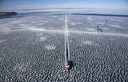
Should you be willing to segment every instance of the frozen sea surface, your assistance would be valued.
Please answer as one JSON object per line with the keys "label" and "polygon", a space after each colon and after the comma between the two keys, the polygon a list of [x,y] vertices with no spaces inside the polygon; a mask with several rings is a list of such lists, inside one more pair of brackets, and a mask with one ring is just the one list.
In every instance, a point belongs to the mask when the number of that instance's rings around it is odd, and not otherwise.
{"label": "frozen sea surface", "polygon": [[[20,14],[12,17],[0,19],[0,82],[128,82],[128,22],[127,24],[128,18],[128,12],[124,10],[117,11],[117,10],[99,10],[89,9],[85,10],[81,9],[69,9],[71,10],[61,9],[56,10],[46,10],[24,11],[18,11]],[[68,18],[68,25],[69,45],[72,64],[72,68],[69,73],[65,71],[65,48],[64,41],[65,25],[65,14]],[[99,15],[84,15],[87,13],[94,13]],[[99,16],[104,13],[105,15],[109,14],[108,16]],[[71,14],[73,13],[77,13],[77,15]],[[115,16],[109,16],[111,14]],[[125,15],[125,17],[121,16]]]}

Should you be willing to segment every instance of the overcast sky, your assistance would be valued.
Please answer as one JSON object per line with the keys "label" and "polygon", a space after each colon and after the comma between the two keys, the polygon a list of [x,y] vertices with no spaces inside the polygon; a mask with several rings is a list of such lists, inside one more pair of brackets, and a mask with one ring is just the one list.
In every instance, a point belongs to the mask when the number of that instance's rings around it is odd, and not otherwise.
{"label": "overcast sky", "polygon": [[49,8],[110,8],[114,9],[112,8],[117,9],[128,9],[128,0],[0,0],[0,10],[12,10],[27,9],[34,9]]}

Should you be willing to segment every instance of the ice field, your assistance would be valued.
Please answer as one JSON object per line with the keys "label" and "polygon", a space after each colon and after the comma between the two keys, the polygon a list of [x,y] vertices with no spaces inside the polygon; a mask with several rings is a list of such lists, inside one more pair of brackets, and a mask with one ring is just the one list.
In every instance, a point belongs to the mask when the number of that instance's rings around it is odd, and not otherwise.
{"label": "ice field", "polygon": [[[0,18],[0,82],[128,82],[128,22],[127,24],[128,18],[128,12],[124,10],[107,10],[107,11],[91,9],[85,9],[87,10],[82,9],[58,10],[53,9],[51,10],[43,10],[17,11],[19,14],[15,16],[12,16],[4,18]],[[72,67],[69,72],[65,71],[65,35],[68,36],[68,40],[70,55],[70,59],[72,62]],[[65,19],[66,15],[68,17]]]}

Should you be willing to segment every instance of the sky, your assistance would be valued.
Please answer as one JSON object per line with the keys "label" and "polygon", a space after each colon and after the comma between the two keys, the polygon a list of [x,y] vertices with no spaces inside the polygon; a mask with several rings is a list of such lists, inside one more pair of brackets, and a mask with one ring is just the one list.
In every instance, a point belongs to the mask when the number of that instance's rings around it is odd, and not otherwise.
{"label": "sky", "polygon": [[28,9],[36,9],[51,8],[104,8],[119,9],[128,9],[128,0],[0,0],[0,10],[13,10]]}

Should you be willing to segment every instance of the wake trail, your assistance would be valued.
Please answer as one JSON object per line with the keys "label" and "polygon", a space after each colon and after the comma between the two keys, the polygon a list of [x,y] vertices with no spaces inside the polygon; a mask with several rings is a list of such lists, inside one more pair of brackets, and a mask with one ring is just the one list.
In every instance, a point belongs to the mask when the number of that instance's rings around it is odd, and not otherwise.
{"label": "wake trail", "polygon": [[65,24],[65,30],[64,28],[65,34],[65,62],[70,60],[70,56],[69,47],[69,42],[68,38],[69,34],[67,33],[69,33],[68,28],[68,17],[69,16],[65,15],[65,22],[64,20]]}

